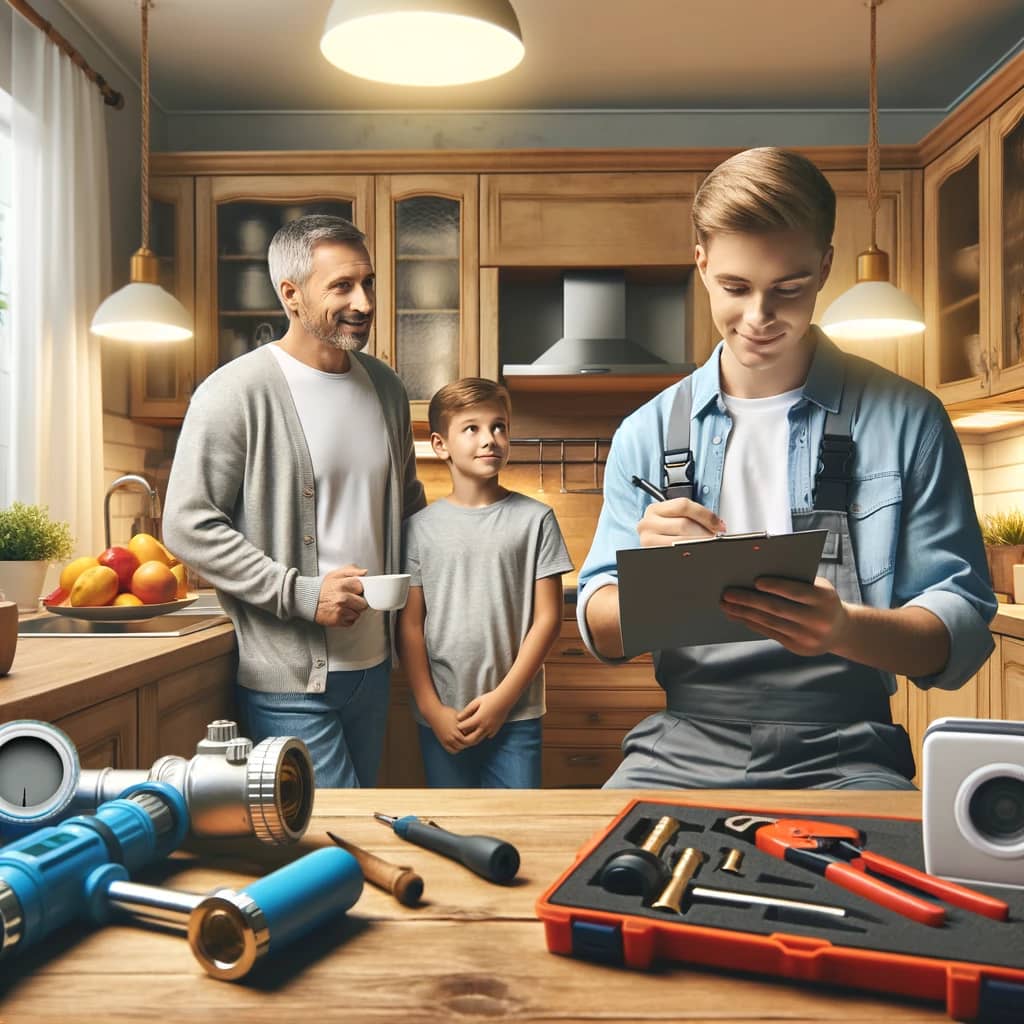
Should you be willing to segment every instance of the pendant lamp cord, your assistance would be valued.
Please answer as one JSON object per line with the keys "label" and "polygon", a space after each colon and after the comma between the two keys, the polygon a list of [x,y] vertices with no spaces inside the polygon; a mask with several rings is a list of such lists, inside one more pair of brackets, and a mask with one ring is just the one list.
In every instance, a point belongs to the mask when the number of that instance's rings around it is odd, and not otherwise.
{"label": "pendant lamp cord", "polygon": [[141,12],[141,226],[141,249],[149,249],[149,97],[148,13],[151,0],[140,0]]}
{"label": "pendant lamp cord", "polygon": [[870,13],[869,101],[870,121],[870,132],[867,159],[868,180],[867,185],[867,197],[871,220],[871,250],[876,249],[876,222],[879,203],[879,186],[880,164],[878,129],[876,13],[878,0],[867,0]]}

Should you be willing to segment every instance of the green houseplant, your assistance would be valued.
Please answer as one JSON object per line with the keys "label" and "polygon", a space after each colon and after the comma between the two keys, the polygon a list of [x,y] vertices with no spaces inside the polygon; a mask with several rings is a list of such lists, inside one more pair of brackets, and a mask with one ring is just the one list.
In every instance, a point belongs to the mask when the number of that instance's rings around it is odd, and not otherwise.
{"label": "green houseplant", "polygon": [[46,571],[50,563],[70,558],[73,548],[73,541],[68,523],[51,520],[47,507],[14,502],[7,509],[0,509],[0,588],[9,600],[15,601],[21,611],[36,611]]}
{"label": "green houseplant", "polygon": [[1014,592],[1013,565],[1024,563],[1024,511],[1014,508],[1006,511],[986,514],[980,519],[980,525],[994,591],[1012,596]]}

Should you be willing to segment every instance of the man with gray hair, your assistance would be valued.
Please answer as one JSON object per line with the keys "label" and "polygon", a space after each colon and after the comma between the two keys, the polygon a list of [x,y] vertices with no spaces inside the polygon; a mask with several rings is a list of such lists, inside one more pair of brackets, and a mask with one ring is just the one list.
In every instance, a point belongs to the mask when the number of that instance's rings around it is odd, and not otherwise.
{"label": "man with gray hair", "polygon": [[236,693],[243,723],[254,742],[271,735],[298,736],[310,747],[318,787],[375,785],[386,724],[394,633],[393,615],[367,608],[360,576],[399,571],[402,520],[426,504],[417,476],[407,394],[397,375],[381,361],[361,353],[367,342],[375,309],[374,272],[363,234],[345,219],[315,214],[290,222],[275,234],[267,257],[273,284],[290,321],[283,338],[223,365],[196,389],[183,424],[169,480],[163,524],[166,546],[213,584],[235,627],[239,653]]}

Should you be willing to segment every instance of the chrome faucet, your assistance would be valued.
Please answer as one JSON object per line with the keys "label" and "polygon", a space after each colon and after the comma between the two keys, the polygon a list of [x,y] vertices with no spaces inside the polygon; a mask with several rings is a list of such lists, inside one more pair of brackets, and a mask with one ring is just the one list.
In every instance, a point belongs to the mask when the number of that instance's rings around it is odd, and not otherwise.
{"label": "chrome faucet", "polygon": [[110,514],[110,500],[113,493],[120,488],[131,485],[141,488],[150,500],[150,514],[132,521],[132,534],[143,532],[150,534],[160,540],[161,510],[158,492],[142,475],[128,474],[115,479],[108,488],[104,500],[104,522],[106,547],[111,546]]}

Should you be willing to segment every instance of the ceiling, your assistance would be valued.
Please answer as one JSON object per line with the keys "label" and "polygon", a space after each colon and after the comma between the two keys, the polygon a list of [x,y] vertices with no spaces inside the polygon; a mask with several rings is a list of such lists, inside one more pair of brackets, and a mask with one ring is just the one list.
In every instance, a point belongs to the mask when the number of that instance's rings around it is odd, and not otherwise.
{"label": "ceiling", "polygon": [[[500,79],[466,86],[425,89],[379,85],[351,77],[328,64],[319,51],[319,36],[331,0],[156,0],[150,15],[151,91],[155,102],[166,111],[253,110],[379,111],[384,110],[751,109],[864,109],[867,104],[868,11],[862,0],[514,0],[527,55],[519,67]],[[878,10],[879,100],[882,109],[947,109],[1008,55],[1024,48],[1024,2],[1012,0],[886,0]],[[139,62],[139,0],[59,0],[135,78]]]}

